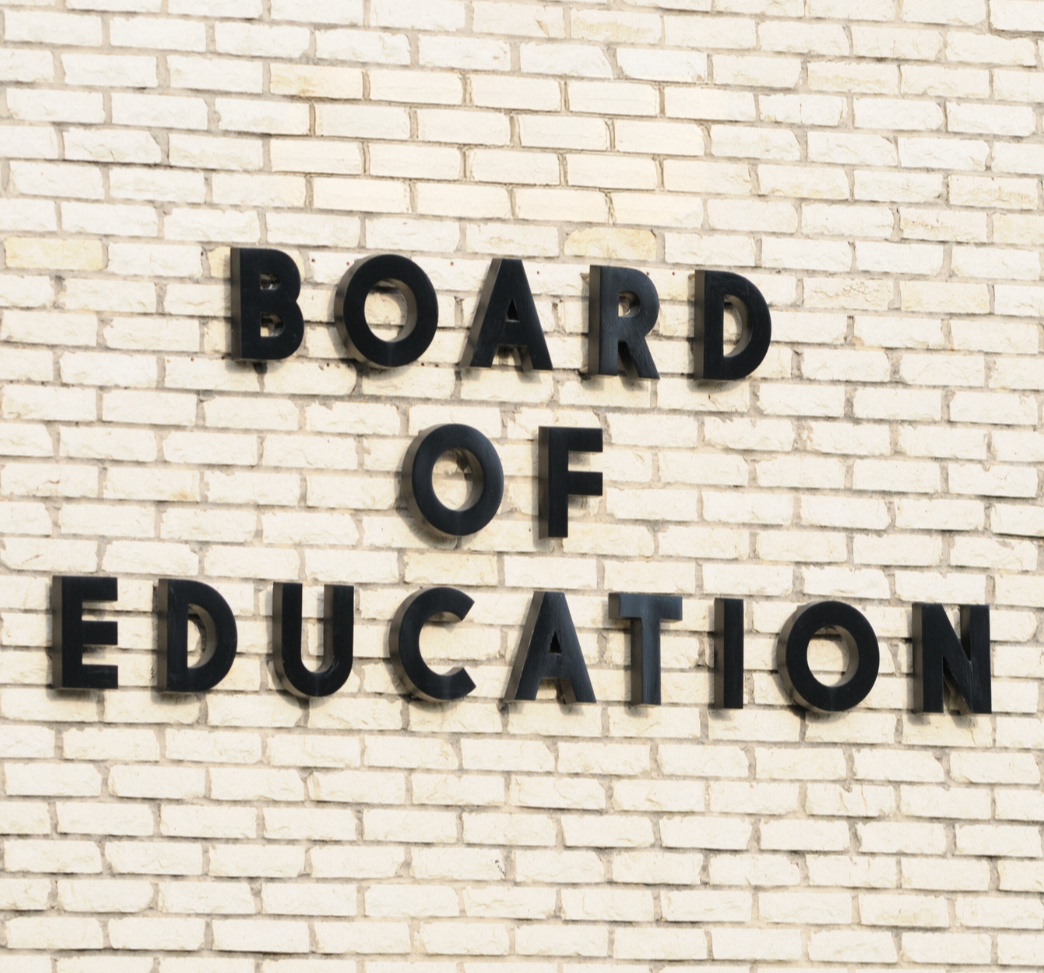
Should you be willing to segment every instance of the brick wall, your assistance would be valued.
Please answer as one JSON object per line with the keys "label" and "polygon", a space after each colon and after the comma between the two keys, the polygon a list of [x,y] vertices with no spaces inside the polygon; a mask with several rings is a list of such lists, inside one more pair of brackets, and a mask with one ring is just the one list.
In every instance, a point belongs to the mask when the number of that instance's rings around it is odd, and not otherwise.
{"label": "brick wall", "polygon": [[[459,0],[3,0],[0,60],[0,491],[0,755],[3,761],[0,973],[489,973],[494,965],[547,973],[869,968],[1039,968],[1044,947],[1040,575],[1041,347],[1044,3],[1039,0],[688,0],[537,3]],[[390,373],[349,363],[332,321],[335,284],[362,253],[408,253],[429,273],[440,295],[440,332],[419,363]],[[460,542],[433,539],[408,515],[396,473],[414,434],[440,420],[470,423],[495,441],[506,471],[505,504],[490,527]],[[882,639],[881,678],[858,710],[826,718],[793,707],[775,670],[775,635],[796,606],[827,596],[857,604]],[[994,716],[913,713],[911,602],[992,605]],[[160,576],[201,578],[221,591],[238,617],[240,653],[229,677],[205,697],[156,693],[154,587]],[[346,687],[329,699],[304,702],[279,689],[271,665],[271,581],[303,581],[310,651],[318,652],[321,583],[356,584],[355,668]],[[230,360],[229,246],[276,246],[301,265],[307,339],[292,359],[259,367]],[[717,387],[692,381],[692,270],[731,269],[755,280],[773,307],[774,345],[750,380]],[[49,685],[49,578],[68,573],[119,576],[119,648],[90,655],[120,665],[119,690],[58,694]],[[651,341],[660,381],[585,377],[589,264],[640,266],[655,280],[663,310]],[[534,587],[565,589],[599,704],[561,707],[550,689],[534,703],[499,706]],[[523,374],[509,358],[487,371],[457,368],[491,257],[524,257],[556,370]],[[425,631],[425,652],[438,667],[466,663],[478,689],[454,706],[407,702],[387,660],[390,617],[412,590],[454,584],[476,599],[466,622]],[[568,540],[535,538],[537,428],[547,424],[601,426],[605,496],[573,505]],[[684,595],[684,621],[665,625],[662,708],[628,708],[627,631],[606,612],[613,589]],[[747,598],[746,709],[729,714],[711,709],[710,605],[720,595]],[[813,646],[816,670],[838,672],[842,653],[828,641]],[[398,306],[374,298],[374,319],[394,324]],[[441,489],[462,497],[461,477],[447,466]]]}

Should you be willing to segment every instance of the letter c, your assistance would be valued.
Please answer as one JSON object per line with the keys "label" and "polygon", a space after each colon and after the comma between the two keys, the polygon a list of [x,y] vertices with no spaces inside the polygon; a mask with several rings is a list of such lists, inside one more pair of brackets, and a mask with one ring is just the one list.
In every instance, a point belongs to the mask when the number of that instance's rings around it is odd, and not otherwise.
{"label": "letter c", "polygon": [[422,658],[419,642],[421,630],[426,622],[436,614],[447,613],[461,620],[466,617],[474,602],[467,594],[449,587],[434,587],[414,593],[400,607],[393,621],[391,633],[391,656],[396,672],[414,695],[430,701],[445,701],[463,698],[475,689],[475,684],[463,667],[445,674],[435,673]]}

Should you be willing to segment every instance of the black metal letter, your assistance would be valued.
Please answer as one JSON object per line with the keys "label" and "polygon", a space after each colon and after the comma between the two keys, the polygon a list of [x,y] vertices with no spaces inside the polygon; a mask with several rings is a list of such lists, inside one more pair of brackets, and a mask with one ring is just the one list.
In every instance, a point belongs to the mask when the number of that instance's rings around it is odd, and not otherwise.
{"label": "black metal letter", "polygon": [[[588,374],[617,375],[621,357],[629,370],[640,378],[659,379],[659,374],[644,338],[656,324],[659,314],[659,300],[655,286],[647,275],[635,269],[593,265],[590,270]],[[633,295],[637,300],[637,308],[622,317],[619,312],[620,297],[625,294]]]}
{"label": "black metal letter", "polygon": [[84,602],[109,602],[117,600],[118,579],[107,577],[55,576],[52,581],[51,597],[52,605],[52,689],[109,689],[118,687],[118,671],[115,665],[84,664],[83,656],[85,646],[116,646],[118,639],[116,621],[84,621],[83,616]]}
{"label": "black metal letter", "polygon": [[714,603],[715,707],[723,709],[742,709],[744,704],[744,603],[742,599],[716,598]]}
{"label": "black metal letter", "polygon": [[354,586],[324,585],[324,627],[322,664],[318,670],[307,669],[302,660],[302,585],[298,583],[275,583],[273,588],[274,664],[278,676],[284,687],[296,696],[317,698],[331,695],[343,686],[349,677],[353,663],[354,613]]}
{"label": "black metal letter", "polygon": [[[697,271],[695,275],[695,378],[718,381],[736,380],[750,375],[764,359],[771,342],[771,318],[766,299],[752,282],[734,273],[717,271]],[[729,355],[724,355],[724,306],[727,300],[740,314],[744,335],[741,345]]]}
{"label": "black metal letter", "polygon": [[602,472],[570,471],[568,461],[570,452],[602,453],[603,447],[603,436],[601,428],[561,428],[539,427],[539,511],[540,533],[541,537],[568,537],[568,496],[601,496],[603,491]]}
{"label": "black metal letter", "polygon": [[461,699],[474,690],[475,684],[462,666],[443,675],[433,671],[422,658],[419,642],[421,630],[426,622],[436,614],[447,613],[461,620],[466,616],[475,602],[465,593],[451,587],[434,587],[414,593],[402,603],[393,620],[390,647],[393,664],[398,675],[414,695],[429,701],[444,701]]}
{"label": "black metal letter", "polygon": [[[823,601],[798,609],[788,620],[781,633],[777,645],[777,663],[780,675],[788,691],[797,702],[806,708],[822,712],[839,712],[853,708],[869,694],[878,676],[880,661],[878,640],[871,625],[864,615],[852,606],[836,601]],[[824,685],[811,673],[807,654],[810,641],[820,631],[829,628],[839,629],[849,651],[848,668],[838,683],[831,686]]]}
{"label": "black metal letter", "polygon": [[988,714],[992,712],[990,624],[989,606],[960,606],[960,639],[953,629],[941,605],[921,603],[913,605],[913,630],[916,709],[921,712],[943,713],[944,709],[944,669],[948,672],[972,714]]}
{"label": "black metal letter", "polygon": [[523,368],[535,370],[549,370],[553,368],[522,260],[497,258],[493,261],[482,291],[461,363],[462,367],[491,367],[498,348],[502,346],[523,348]]}
{"label": "black metal letter", "polygon": [[[353,265],[339,284],[335,305],[337,327],[351,357],[387,368],[404,366],[418,359],[430,345],[437,330],[439,313],[436,293],[428,275],[416,263],[402,256],[385,254],[362,259]],[[367,296],[382,281],[390,282],[397,287],[405,299],[407,307],[406,321],[397,338],[387,342],[374,334],[366,319],[365,307]]]}
{"label": "black metal letter", "polygon": [[665,620],[678,621],[682,619],[682,598],[677,596],[625,593],[610,593],[609,598],[609,614],[612,619],[631,619],[631,704],[636,705],[661,705],[661,656],[660,623]]}
{"label": "black metal letter", "polygon": [[[197,693],[211,689],[227,675],[236,655],[238,636],[235,618],[227,602],[215,589],[198,581],[163,579],[158,584],[159,650],[157,662],[160,692]],[[188,667],[188,622],[191,613],[202,631],[204,648],[202,660],[196,666]]]}
{"label": "black metal letter", "polygon": [[[438,534],[449,537],[459,537],[478,532],[490,522],[499,508],[503,496],[504,484],[503,470],[498,454],[489,439],[472,427],[460,424],[446,424],[428,429],[418,435],[409,448],[403,463],[402,488],[409,507],[415,516],[424,519]],[[458,451],[465,456],[472,474],[474,489],[468,504],[460,509],[447,508],[437,497],[432,480],[435,463],[444,453]]]}
{"label": "black metal letter", "polygon": [[558,681],[559,695],[567,702],[590,703],[596,702],[589,676],[565,597],[563,592],[536,591],[522,634],[522,649],[516,657],[505,697],[508,701],[535,699],[541,680],[546,678]]}
{"label": "black metal letter", "polygon": [[[232,354],[236,360],[261,361],[285,359],[292,355],[301,344],[304,334],[303,316],[297,301],[301,288],[301,279],[297,266],[289,255],[277,250],[232,247],[231,253],[232,313]],[[273,334],[263,335],[262,329],[266,323],[278,321],[280,326]],[[266,278],[277,280],[276,286],[265,286]]]}

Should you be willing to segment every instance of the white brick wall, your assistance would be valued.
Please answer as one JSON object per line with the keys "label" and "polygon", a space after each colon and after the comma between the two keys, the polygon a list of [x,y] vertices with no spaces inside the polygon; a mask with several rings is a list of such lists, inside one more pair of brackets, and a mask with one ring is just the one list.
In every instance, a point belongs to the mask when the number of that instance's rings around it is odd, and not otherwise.
{"label": "white brick wall", "polygon": [[[403,973],[482,973],[523,963],[526,973],[658,972],[665,964],[717,973],[789,968],[1040,969],[1044,935],[1041,773],[1041,462],[1044,29],[1043,0],[331,0],[0,0],[0,709],[1,973]],[[440,333],[419,363],[390,373],[349,364],[333,323],[333,290],[352,261],[376,251],[406,252],[430,274],[440,299]],[[396,473],[412,436],[437,421],[469,422],[495,440],[507,473],[504,506],[489,528],[458,543],[429,537],[408,515]],[[796,606],[828,596],[852,601],[872,620],[883,646],[879,682],[858,710],[827,718],[792,707],[775,670],[775,635]],[[994,716],[912,712],[911,601],[992,605]],[[225,682],[202,698],[156,694],[153,588],[157,576],[200,577],[220,589],[238,617],[240,653]],[[309,652],[318,651],[320,583],[356,584],[355,671],[337,696],[304,703],[279,689],[270,660],[271,580],[304,582]],[[691,272],[699,266],[735,270],[755,280],[773,307],[774,346],[750,380],[715,388],[692,382]],[[229,360],[229,246],[277,246],[302,268],[306,340],[293,359],[259,368]],[[656,383],[585,376],[587,267],[603,261],[647,269],[661,294]],[[120,648],[90,654],[121,667],[118,691],[59,694],[49,689],[49,582],[52,573],[117,574]],[[566,589],[599,704],[565,708],[552,699],[499,707],[534,586]],[[491,257],[523,257],[556,369],[551,375],[457,369]],[[467,665],[478,689],[454,706],[408,702],[387,661],[390,618],[408,593],[428,584],[457,584],[476,600],[467,622],[424,634],[434,666]],[[568,540],[535,540],[537,428],[551,423],[603,427],[605,494],[573,506]],[[607,619],[607,592],[621,587],[682,594],[685,621],[664,625],[662,708],[628,708],[627,629]],[[746,709],[711,710],[711,600],[747,596]],[[827,642],[813,646],[814,667],[837,672],[841,656]]]}

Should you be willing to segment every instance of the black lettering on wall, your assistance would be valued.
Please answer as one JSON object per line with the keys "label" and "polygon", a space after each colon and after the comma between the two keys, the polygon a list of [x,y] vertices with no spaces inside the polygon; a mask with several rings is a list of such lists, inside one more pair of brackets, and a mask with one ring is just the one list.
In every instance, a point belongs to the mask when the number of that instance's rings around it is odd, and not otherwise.
{"label": "black lettering on wall", "polygon": [[[162,579],[158,585],[159,646],[158,661],[159,691],[171,693],[200,693],[213,688],[227,675],[234,661],[237,649],[238,633],[234,616],[227,602],[214,588],[194,580]],[[188,626],[190,615],[200,628],[204,647],[202,660],[194,666],[188,667]]]}
{"label": "black lettering on wall", "polygon": [[566,702],[589,703],[596,702],[594,693],[564,593],[548,591],[536,591],[522,634],[522,648],[516,657],[505,697],[508,701],[535,700],[541,679],[551,679],[557,682],[559,694]]}
{"label": "black lettering on wall", "polygon": [[538,436],[539,493],[538,508],[541,537],[568,537],[568,504],[570,496],[601,496],[603,491],[602,473],[591,471],[571,471],[568,464],[570,452],[602,453],[603,447],[603,434],[601,428],[562,428],[540,427]]}
{"label": "black lettering on wall", "polygon": [[482,291],[461,363],[462,367],[490,368],[499,347],[512,347],[520,350],[524,368],[528,370],[549,370],[553,367],[522,260],[497,258],[493,261]]}
{"label": "black lettering on wall", "polygon": [[[751,374],[765,358],[771,342],[771,318],[766,299],[752,282],[734,273],[718,271],[697,271],[695,275],[695,378],[704,380],[723,381],[741,379]],[[739,346],[730,354],[724,355],[724,313],[726,301],[738,312],[743,332]]]}
{"label": "black lettering on wall", "polygon": [[52,687],[56,689],[109,689],[118,687],[118,671],[115,665],[84,664],[83,657],[85,646],[116,646],[118,641],[117,623],[113,621],[87,621],[83,619],[84,602],[112,602],[117,600],[118,582],[114,577],[55,576],[52,581],[51,597],[52,607]]}
{"label": "black lettering on wall", "polygon": [[[300,272],[290,256],[278,250],[232,247],[231,252],[232,317],[232,355],[238,361],[268,361],[288,358],[299,348],[304,336],[303,316],[297,301],[301,288]],[[266,329],[273,333],[265,334]]]}
{"label": "black lettering on wall", "polygon": [[714,604],[714,656],[715,707],[722,709],[742,709],[744,705],[744,603],[742,599],[726,598],[716,598]]}
{"label": "black lettering on wall", "polygon": [[[351,357],[385,368],[400,367],[416,361],[429,347],[436,333],[439,313],[436,293],[429,277],[416,263],[403,256],[384,254],[363,259],[354,264],[339,284],[335,305],[336,321],[339,333]],[[406,303],[406,319],[398,336],[392,340],[383,340],[375,334],[367,321],[365,307],[368,295],[382,282],[390,283],[400,292]]]}
{"label": "black lettering on wall", "polygon": [[680,621],[682,617],[682,597],[653,594],[611,593],[609,598],[609,614],[612,619],[631,619],[631,703],[635,705],[661,705],[661,621]]}
{"label": "black lettering on wall", "polygon": [[[656,323],[659,315],[659,298],[654,284],[646,274],[634,269],[605,266],[591,266],[590,271],[588,374],[617,375],[621,359],[629,373],[641,378],[658,379],[659,374],[645,339]],[[634,298],[629,314],[620,315],[619,306],[623,296]]]}
{"label": "black lettering on wall", "polygon": [[354,631],[354,586],[325,585],[323,599],[324,619],[323,652],[320,667],[316,670],[307,669],[302,658],[302,585],[298,583],[275,583],[273,587],[273,632],[274,646],[273,663],[279,679],[288,691],[301,698],[317,698],[331,695],[342,687],[350,675],[353,663]]}
{"label": "black lettering on wall", "polygon": [[988,714],[992,712],[990,621],[988,606],[960,606],[960,638],[953,629],[943,607],[935,604],[916,603],[913,607],[913,632],[915,687],[915,708],[921,712],[940,713],[944,711],[944,670],[948,673],[967,704],[970,712],[976,714]]}
{"label": "black lettering on wall", "polygon": [[394,668],[411,693],[423,699],[431,701],[445,701],[461,699],[474,690],[475,684],[464,668],[460,667],[444,674],[437,673],[429,667],[423,658],[419,644],[421,631],[426,622],[435,615],[445,613],[463,621],[475,602],[465,593],[451,587],[434,587],[414,593],[398,609],[392,624],[390,648]]}
{"label": "black lettering on wall", "polygon": [[[852,708],[866,698],[876,682],[880,664],[879,644],[875,633],[867,618],[852,606],[836,601],[823,601],[803,607],[790,616],[780,635],[777,645],[777,664],[783,683],[792,697],[805,708],[822,712],[838,712]],[[840,681],[830,686],[823,684],[812,674],[808,661],[809,644],[816,634],[826,629],[839,630],[849,652],[848,666]]]}
{"label": "black lettering on wall", "polygon": [[[411,513],[424,521],[438,534],[449,537],[458,537],[476,533],[488,524],[496,514],[503,497],[504,483],[503,470],[498,454],[489,439],[472,427],[460,424],[447,424],[428,429],[417,436],[407,451],[402,470],[402,489]],[[464,507],[457,509],[446,507],[436,495],[433,483],[434,466],[438,459],[448,451],[463,454],[471,472],[473,485],[472,495]]]}

